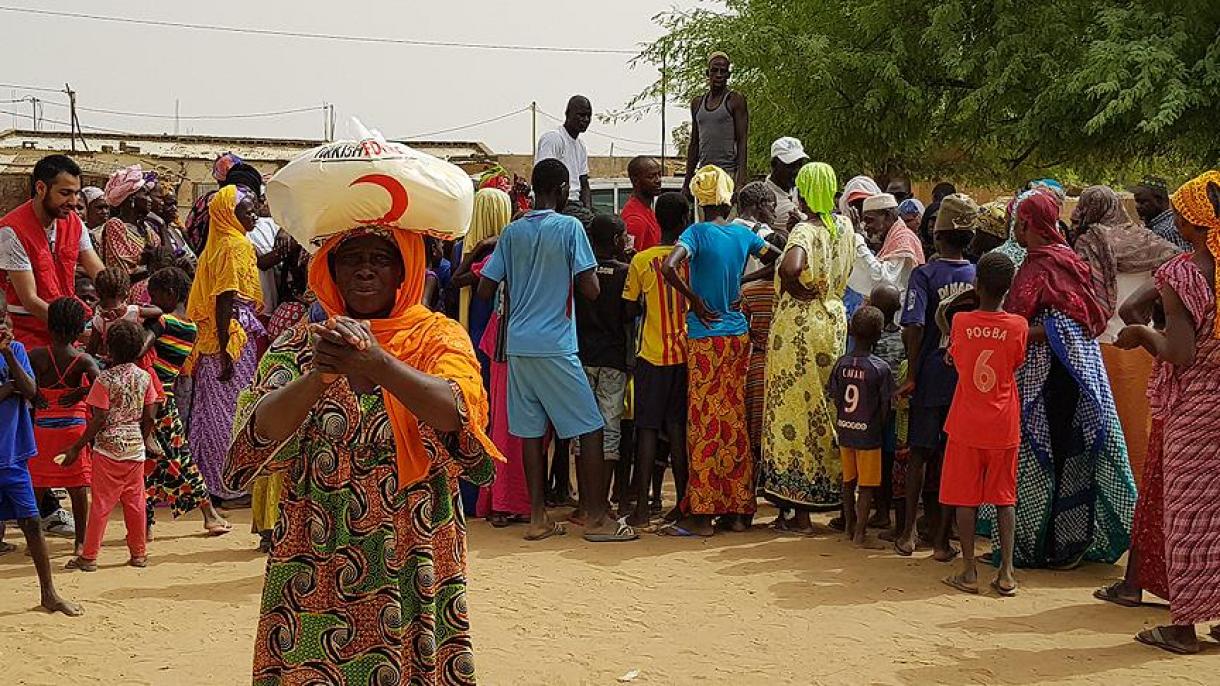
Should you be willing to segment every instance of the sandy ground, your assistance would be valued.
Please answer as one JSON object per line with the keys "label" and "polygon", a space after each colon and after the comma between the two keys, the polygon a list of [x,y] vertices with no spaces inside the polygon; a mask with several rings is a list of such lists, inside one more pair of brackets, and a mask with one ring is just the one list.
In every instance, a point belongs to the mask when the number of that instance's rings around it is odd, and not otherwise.
{"label": "sandy ground", "polygon": [[[479,520],[471,525],[471,609],[480,682],[487,684],[609,684],[635,670],[637,684],[1216,684],[1220,668],[1220,645],[1209,641],[1202,655],[1180,658],[1132,642],[1135,631],[1168,620],[1165,608],[1123,609],[1092,600],[1090,591],[1121,572],[1119,567],[1092,565],[1073,572],[1024,572],[1020,597],[964,596],[938,583],[949,570],[920,553],[913,559],[854,550],[830,535],[809,539],[778,536],[764,528],[702,540],[649,537],[631,544],[591,545],[572,535],[535,544],[522,541],[520,528],[496,530]],[[98,574],[56,573],[61,593],[84,604],[87,615],[78,620],[36,611],[37,591],[32,566],[21,551],[0,557],[0,684],[63,684],[89,677],[106,684],[247,684],[264,562],[248,529],[248,512],[230,513],[236,532],[221,538],[204,538],[197,515],[175,523],[162,516],[147,570],[125,567],[121,520],[113,519]],[[57,570],[69,559],[70,543],[52,540]],[[10,528],[7,540],[20,542],[20,534]]]}

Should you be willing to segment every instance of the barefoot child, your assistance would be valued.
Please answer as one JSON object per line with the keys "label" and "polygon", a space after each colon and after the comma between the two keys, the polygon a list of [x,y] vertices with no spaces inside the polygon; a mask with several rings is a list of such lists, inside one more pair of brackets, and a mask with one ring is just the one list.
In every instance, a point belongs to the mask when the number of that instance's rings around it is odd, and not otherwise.
{"label": "barefoot child", "polygon": [[1020,404],[1015,371],[1024,363],[1028,328],[1025,318],[1001,310],[1016,269],[1010,259],[999,252],[986,253],[978,262],[974,289],[979,303],[978,310],[957,313],[951,321],[949,354],[960,378],[945,425],[949,437],[945,453],[939,499],[945,507],[955,507],[962,552],[962,572],[944,579],[944,583],[967,593],[979,593],[974,546],[978,506],[989,503],[997,507],[1002,563],[992,586],[1001,596],[1015,596],[1017,586],[1013,572],[1013,555],[1018,454],[1020,442]]}
{"label": "barefoot child", "polygon": [[85,398],[90,385],[100,372],[96,360],[73,346],[85,329],[88,313],[83,303],[73,296],[53,300],[48,309],[48,327],[52,345],[31,351],[29,357],[39,389],[34,418],[34,432],[39,452],[28,464],[36,495],[41,500],[50,488],[66,488],[70,497],[75,528],[75,555],[82,554],[89,509],[87,489],[91,481],[91,460],[88,447],[83,448],[81,457],[70,465],[62,465],[54,461],[84,433],[88,414]]}
{"label": "barefoot child", "polygon": [[194,345],[197,335],[197,326],[185,316],[184,306],[191,284],[189,276],[181,268],[169,267],[154,272],[147,281],[152,305],[166,313],[151,325],[156,336],[153,348],[155,355],[154,370],[165,392],[165,401],[160,405],[156,419],[156,438],[164,454],[146,474],[148,509],[147,528],[152,531],[154,504],[168,505],[174,519],[198,507],[202,514],[206,533],[215,536],[228,533],[232,528],[214,509],[201,474],[191,455],[175,394],[179,374]]}
{"label": "barefoot child", "polygon": [[[897,386],[899,383],[900,371],[906,358],[905,348],[902,338],[902,329],[897,324],[896,315],[901,308],[901,295],[897,287],[887,282],[875,287],[869,297],[869,303],[881,311],[884,321],[884,327],[880,338],[874,348],[874,353],[889,365]],[[886,430],[882,451],[882,483],[874,499],[875,514],[868,524],[869,528],[889,529],[893,497],[893,479],[897,449],[897,416],[899,409],[895,406],[886,421]],[[905,513],[905,507],[899,507],[899,530]]]}
{"label": "barefoot child", "polygon": [[842,464],[845,530],[856,547],[878,549],[883,545],[865,535],[875,490],[881,486],[882,446],[894,390],[893,376],[888,364],[872,353],[885,325],[883,315],[875,306],[863,306],[852,316],[850,329],[856,343],[852,351],[841,357],[832,370],[828,390],[836,408],[836,428]]}
{"label": "barefoot child", "polygon": [[[72,616],[81,614],[80,607],[61,598],[54,589],[48,550],[41,529],[41,521],[26,461],[37,452],[28,403],[35,398],[37,390],[23,344],[13,339],[12,326],[8,313],[7,300],[0,291],[0,541],[3,541],[3,521],[15,519],[24,535],[38,575],[41,591],[41,606],[46,610]],[[10,552],[12,548],[0,542],[0,552]]]}
{"label": "barefoot child", "polygon": [[146,567],[146,501],[144,483],[144,463],[148,452],[160,458],[160,450],[152,434],[157,399],[152,377],[135,364],[144,345],[144,330],[133,322],[121,319],[110,325],[106,336],[113,364],[99,375],[86,399],[92,411],[86,431],[68,450],[64,464],[68,466],[78,459],[85,445],[94,442],[93,483],[93,504],[90,514],[83,553],[68,564],[85,572],[97,570],[96,562],[111,511],[121,502],[123,508],[131,567]]}

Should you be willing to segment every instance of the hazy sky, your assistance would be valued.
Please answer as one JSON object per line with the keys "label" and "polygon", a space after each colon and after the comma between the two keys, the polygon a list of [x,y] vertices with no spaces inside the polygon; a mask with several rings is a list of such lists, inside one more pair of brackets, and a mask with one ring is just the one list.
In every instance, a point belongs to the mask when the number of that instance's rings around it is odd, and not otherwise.
{"label": "hazy sky", "polygon": [[[241,35],[180,28],[139,26],[79,18],[37,16],[0,11],[6,57],[0,66],[0,111],[20,113],[15,125],[30,128],[30,103],[7,103],[33,94],[50,102],[42,108],[45,119],[68,121],[64,95],[13,89],[6,85],[60,87],[67,80],[77,92],[79,106],[128,112],[166,114],[170,118],[139,118],[81,111],[82,125],[148,133],[172,133],[175,98],[183,115],[243,114],[318,106],[324,101],[336,104],[338,138],[344,136],[351,115],[390,137],[409,137],[480,121],[526,107],[534,99],[543,111],[561,118],[568,95],[578,92],[590,97],[596,113],[618,108],[657,76],[652,67],[628,68],[631,55],[502,51],[341,42],[306,38]],[[695,0],[616,0],[612,3],[531,0],[487,1],[350,0],[324,3],[313,0],[211,0],[187,3],[62,0],[52,4],[32,0],[0,0],[0,7],[18,7],[200,24],[318,33],[463,42],[591,48],[632,49],[660,34],[651,17],[670,8],[694,6]],[[321,138],[324,116],[315,111],[270,118],[180,121],[181,133]],[[595,130],[630,140],[613,141],[616,155],[659,151],[660,119],[655,111],[642,121],[612,125],[595,121],[585,140],[591,154],[608,154],[612,141]],[[527,152],[531,146],[529,112],[474,128],[429,136],[434,139],[481,140],[497,152]],[[669,129],[688,116],[682,107],[669,107]],[[558,125],[539,114],[538,133]],[[0,129],[14,125],[14,117],[0,114]],[[49,122],[46,129],[66,128]]]}

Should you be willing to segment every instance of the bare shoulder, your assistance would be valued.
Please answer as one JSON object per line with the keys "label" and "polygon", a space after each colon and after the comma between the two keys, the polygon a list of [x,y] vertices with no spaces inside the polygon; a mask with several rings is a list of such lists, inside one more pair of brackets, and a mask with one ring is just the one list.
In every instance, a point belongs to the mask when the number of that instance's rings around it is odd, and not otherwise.
{"label": "bare shoulder", "polygon": [[728,103],[731,109],[744,109],[747,105],[747,97],[742,93],[735,90],[730,90],[727,97],[728,99]]}

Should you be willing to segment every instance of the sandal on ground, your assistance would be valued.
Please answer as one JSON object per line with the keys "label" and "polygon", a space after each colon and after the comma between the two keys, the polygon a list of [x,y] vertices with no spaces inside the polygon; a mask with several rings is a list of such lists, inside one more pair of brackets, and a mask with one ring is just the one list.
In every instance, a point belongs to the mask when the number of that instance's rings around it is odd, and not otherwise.
{"label": "sandal on ground", "polygon": [[937,558],[935,551],[932,559],[937,562],[942,563],[949,563],[957,559],[960,554],[960,550],[950,547],[948,553],[949,551],[949,557],[942,559]]}
{"label": "sandal on ground", "polygon": [[1174,643],[1167,639],[1161,627],[1154,627],[1154,628],[1140,632],[1135,636],[1136,640],[1147,645],[1159,648],[1178,655],[1190,655],[1198,653],[1199,649],[1197,646],[1192,649],[1186,646],[1176,643]]}
{"label": "sandal on ground", "polygon": [[97,564],[95,560],[87,560],[83,558],[77,557],[68,561],[65,566],[65,569],[72,570],[78,570],[84,572],[93,572],[97,571]]}
{"label": "sandal on ground", "polygon": [[513,524],[524,523],[529,523],[529,517],[525,516],[506,513],[492,513],[488,518],[489,523],[495,528],[505,528]]}
{"label": "sandal on ground", "polygon": [[659,527],[656,531],[657,535],[675,537],[686,537],[705,538],[709,536],[689,530],[674,523],[670,523]]}
{"label": "sandal on ground", "polygon": [[622,519],[616,520],[617,526],[613,533],[599,533],[586,531],[583,536],[585,540],[593,543],[614,542],[624,542],[638,539],[638,533]]}
{"label": "sandal on ground", "polygon": [[1124,607],[1134,608],[1142,605],[1141,601],[1132,599],[1121,595],[1120,589],[1123,585],[1123,581],[1119,581],[1112,584],[1096,590],[1092,593],[1094,598]]}
{"label": "sandal on ground", "polygon": [[132,567],[139,568],[146,568],[148,564],[147,557],[134,557],[129,559],[127,565]]}
{"label": "sandal on ground", "polygon": [[1211,627],[1209,634],[1216,641],[1220,642],[1220,624]]}
{"label": "sandal on ground", "polygon": [[529,534],[525,535],[524,539],[528,541],[539,541],[544,540],[553,536],[562,536],[566,534],[566,528],[561,524],[557,522],[550,522],[548,528],[544,531],[538,534],[533,535]]}
{"label": "sandal on ground", "polygon": [[798,528],[793,524],[791,520],[786,520],[777,517],[771,525],[777,532],[792,534],[805,537],[812,537],[817,535],[817,529],[812,526],[806,530]]}
{"label": "sandal on ground", "polygon": [[17,546],[11,543],[0,541],[0,555],[1,555],[13,552],[17,550]]}
{"label": "sandal on ground", "polygon": [[957,590],[970,594],[979,594],[979,589],[977,585],[972,585],[968,582],[964,580],[960,574],[956,574],[942,579],[942,583]]}
{"label": "sandal on ground", "polygon": [[893,543],[893,547],[896,554],[905,557],[911,557],[915,551],[915,545],[909,549],[904,548],[901,540],[897,539]]}
{"label": "sandal on ground", "polygon": [[990,581],[990,587],[999,595],[1003,597],[1016,597],[1019,588],[1016,585],[1009,588],[1004,588],[997,579]]}

